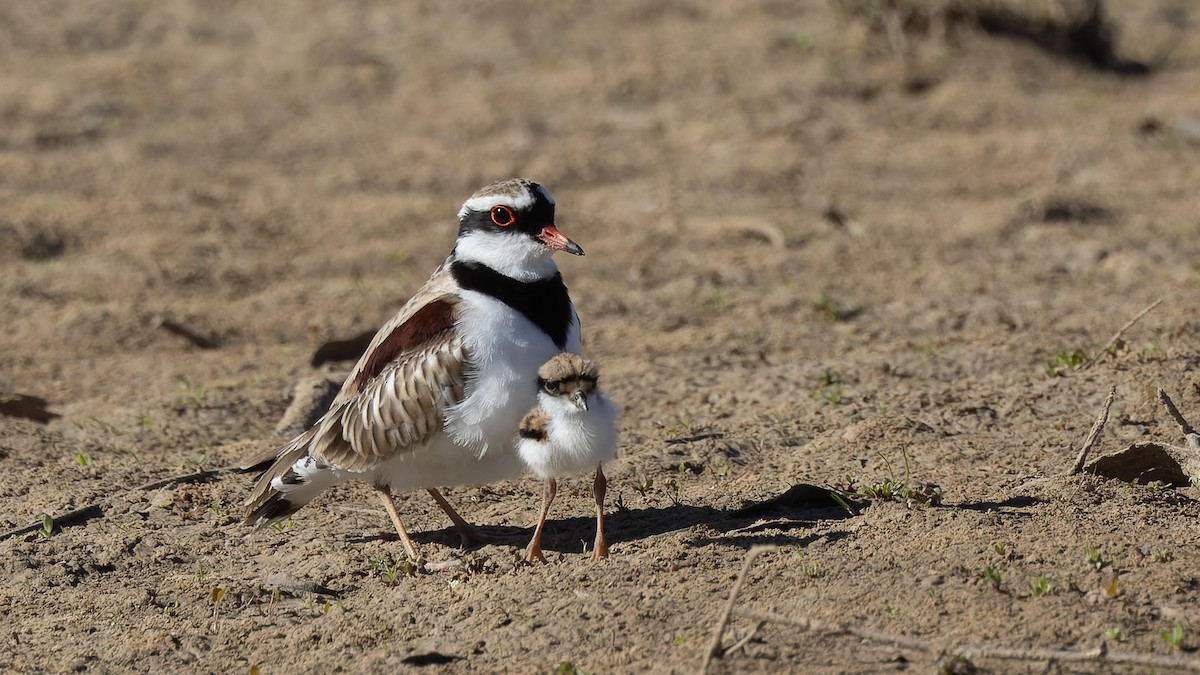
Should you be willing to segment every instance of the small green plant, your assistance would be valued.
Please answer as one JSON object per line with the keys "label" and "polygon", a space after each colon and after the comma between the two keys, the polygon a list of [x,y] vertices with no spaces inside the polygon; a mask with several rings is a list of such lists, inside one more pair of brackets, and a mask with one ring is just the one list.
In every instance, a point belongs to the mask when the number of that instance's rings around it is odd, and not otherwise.
{"label": "small green plant", "polygon": [[81,468],[85,468],[91,465],[93,461],[93,459],[90,453],[77,453],[75,457],[77,463]]}
{"label": "small green plant", "polygon": [[682,646],[685,642],[685,636],[682,634],[678,634],[674,639],[674,644],[677,646]]}
{"label": "small green plant", "polygon": [[207,575],[201,561],[197,560],[197,578],[199,582],[203,582]]}
{"label": "small green plant", "polygon": [[1052,361],[1048,361],[1046,365],[1046,371],[1047,377],[1052,378],[1063,375],[1065,373],[1076,369],[1083,365],[1085,358],[1082,352],[1078,350],[1065,351],[1065,350],[1058,353]]}
{"label": "small green plant", "polygon": [[986,582],[992,586],[995,590],[999,591],[1002,583],[1002,572],[994,566],[990,564],[983,568],[982,572],[982,576]]}
{"label": "small green plant", "polygon": [[588,675],[588,672],[568,661],[564,661],[556,664],[553,671],[554,675]]}
{"label": "small green plant", "polygon": [[683,505],[682,492],[682,480],[677,477],[672,477],[667,479],[665,484],[662,488],[662,492],[666,495],[673,505],[677,507]]}
{"label": "small green plant", "polygon": [[186,463],[194,466],[197,472],[202,472],[204,469],[204,464],[207,462],[208,458],[207,454],[202,454],[197,456],[185,459]]}
{"label": "small green plant", "polygon": [[1006,556],[1008,552],[1007,544],[1003,543],[997,543],[993,546],[993,550],[999,555],[1002,556]]}
{"label": "small green plant", "polygon": [[885,614],[890,618],[896,618],[898,612],[896,608],[890,605],[886,605],[884,609]]}
{"label": "small green plant", "polygon": [[589,557],[589,543],[585,540],[581,540],[582,549],[581,556],[585,558]]}
{"label": "small green plant", "polygon": [[827,369],[822,374],[819,380],[818,388],[813,392],[812,396],[813,400],[825,400],[835,404],[841,404],[844,399],[841,386],[842,382],[840,377],[836,372]]}
{"label": "small green plant", "polygon": [[[883,458],[891,478],[876,483],[860,484],[857,478],[848,474],[842,483],[834,484],[834,492],[840,492],[846,497],[899,502],[904,503],[910,508],[917,506],[939,506],[942,502],[942,495],[940,487],[932,483],[913,484],[911,480],[911,472],[907,453],[902,450],[902,457],[904,461],[904,479],[896,478],[889,461]],[[865,466],[865,460],[859,459],[860,466]]]}
{"label": "small green plant", "polygon": [[1107,638],[1119,642],[1123,642],[1128,638],[1120,627],[1115,627],[1105,630],[1105,636]]}
{"label": "small green plant", "polygon": [[1096,547],[1089,545],[1085,550],[1085,554],[1090,564],[1092,564],[1097,570],[1101,570],[1106,567],[1113,565],[1113,559],[1105,559],[1101,553]]}
{"label": "small green plant", "polygon": [[397,560],[389,558],[378,560],[378,568],[382,568],[382,580],[385,586],[392,587],[397,585],[401,576],[414,577],[417,568],[416,561],[408,558],[401,560]]}
{"label": "small green plant", "polygon": [[848,310],[840,303],[833,298],[828,293],[823,293],[818,299],[812,302],[811,306],[814,311],[823,318],[831,322],[840,322],[845,321],[851,318],[855,312]]}
{"label": "small green plant", "polygon": [[1032,597],[1041,597],[1051,594],[1053,590],[1053,586],[1045,574],[1030,582],[1030,589]]}
{"label": "small green plant", "polygon": [[1161,638],[1174,650],[1178,651],[1182,649],[1182,643],[1184,636],[1184,630],[1181,623],[1176,622],[1170,631],[1162,631],[1160,634]]}
{"label": "small green plant", "polygon": [[689,413],[673,424],[666,429],[669,435],[673,438],[680,438],[692,433],[694,426],[694,421],[692,417]]}
{"label": "small green plant", "polygon": [[227,511],[222,499],[217,499],[211,503],[210,507],[218,519],[223,517]]}
{"label": "small green plant", "polygon": [[174,601],[162,607],[162,613],[166,616],[172,616],[176,614],[180,607],[180,603],[178,601]]}
{"label": "small green plant", "polygon": [[[893,477],[873,483],[860,483],[857,478],[847,475],[844,481],[834,485],[834,489],[849,497],[853,498],[882,501],[892,501],[904,503],[910,507],[917,506],[939,506],[942,498],[940,487],[934,484],[911,485],[905,480]],[[849,508],[847,503],[842,506]]]}
{"label": "small green plant", "polygon": [[90,418],[97,424],[102,432],[116,434],[120,435],[122,432],[116,426],[109,422],[95,417]]}
{"label": "small green plant", "polygon": [[40,532],[44,538],[49,538],[54,534],[55,526],[55,522],[51,515],[45,514],[42,521],[42,526]]}
{"label": "small green plant", "polygon": [[290,530],[293,526],[292,518],[289,516],[286,521],[277,521],[271,525],[278,533],[282,534]]}
{"label": "small green plant", "polygon": [[141,415],[140,422],[143,430],[149,430],[152,424],[151,414],[148,410],[144,410]]}
{"label": "small green plant", "polygon": [[654,485],[652,477],[643,475],[639,473],[637,481],[634,484],[634,489],[644,498]]}
{"label": "small green plant", "polygon": [[192,398],[197,407],[202,407],[206,399],[207,389],[205,385],[199,385],[191,391]]}
{"label": "small green plant", "polygon": [[808,578],[818,578],[824,576],[824,572],[820,568],[816,562],[803,564],[802,571]]}
{"label": "small green plant", "polygon": [[1173,552],[1169,549],[1157,549],[1152,552],[1152,559],[1156,562],[1168,562],[1174,559]]}

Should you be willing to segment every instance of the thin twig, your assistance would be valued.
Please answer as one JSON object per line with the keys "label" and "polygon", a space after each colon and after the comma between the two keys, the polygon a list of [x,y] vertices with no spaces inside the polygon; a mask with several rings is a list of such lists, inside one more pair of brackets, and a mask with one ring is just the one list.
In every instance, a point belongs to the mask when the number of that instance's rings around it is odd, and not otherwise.
{"label": "thin twig", "polygon": [[730,655],[735,653],[749,643],[757,634],[766,623],[760,620],[741,638],[736,641],[723,651],[721,655],[725,656]]}
{"label": "thin twig", "polygon": [[1105,662],[1117,664],[1129,664],[1167,669],[1179,669],[1200,673],[1200,660],[1126,652],[1109,652],[1106,644],[1086,650],[1032,649],[963,645],[944,651],[932,643],[918,638],[880,631],[853,625],[830,623],[803,617],[795,617],[740,607],[735,607],[730,614],[763,622],[783,624],[799,628],[803,630],[841,635],[852,635],[866,640],[928,653],[948,651],[980,658],[1041,661]]}
{"label": "thin twig", "polygon": [[1115,397],[1116,387],[1114,384],[1111,389],[1092,428],[1087,436],[1071,470],[1069,475],[1075,475],[1082,471],[1088,455],[1092,449],[1098,442],[1108,418],[1110,409]]}
{"label": "thin twig", "polygon": [[743,565],[731,589],[728,601],[714,629],[712,637],[706,650],[701,673],[707,673],[712,660],[721,653],[721,639],[728,624],[739,593],[754,561],[762,552],[779,548],[775,546],[754,546],[749,549],[744,560]]}
{"label": "thin twig", "polygon": [[1163,388],[1157,388],[1157,395],[1169,414],[1179,426],[1182,432],[1186,436],[1196,434],[1195,430],[1183,416]]}
{"label": "thin twig", "polygon": [[808,631],[826,633],[836,635],[853,635],[863,639],[924,652],[935,651],[929,643],[918,638],[847,624],[839,624],[803,617],[793,617],[770,612],[759,611],[743,607],[736,607],[731,613],[738,616],[764,622],[788,625]]}
{"label": "thin twig", "polygon": [[695,442],[715,438],[722,438],[725,433],[713,431],[706,431],[685,437],[669,439],[665,441],[668,444],[682,444]]}
{"label": "thin twig", "polygon": [[[101,518],[104,514],[103,505],[119,495],[135,491],[148,491],[179,483],[187,483],[204,481],[223,473],[234,470],[238,467],[230,466],[212,470],[188,473],[157,480],[141,485],[124,489],[120,492],[109,495],[98,501],[52,517],[55,523],[69,522],[94,510]],[[11,530],[0,535],[0,542],[16,536],[41,529],[44,522],[40,520],[33,524]]]}
{"label": "thin twig", "polygon": [[1125,333],[1147,314],[1163,302],[1162,297],[1144,309],[1140,312],[1117,331],[1104,346],[1085,366],[1086,367],[1101,360],[1107,355],[1111,354],[1115,346],[1121,339]]}
{"label": "thin twig", "polygon": [[1200,452],[1200,436],[1184,417],[1175,405],[1164,389],[1158,388],[1157,393],[1160,400],[1163,404],[1169,414],[1179,426],[1190,449],[1195,452]]}
{"label": "thin twig", "polygon": [[164,317],[157,316],[152,319],[152,325],[163,329],[175,335],[182,337],[198,348],[206,350],[218,349],[222,346],[221,343],[208,338],[200,334],[184,325],[172,320]]}

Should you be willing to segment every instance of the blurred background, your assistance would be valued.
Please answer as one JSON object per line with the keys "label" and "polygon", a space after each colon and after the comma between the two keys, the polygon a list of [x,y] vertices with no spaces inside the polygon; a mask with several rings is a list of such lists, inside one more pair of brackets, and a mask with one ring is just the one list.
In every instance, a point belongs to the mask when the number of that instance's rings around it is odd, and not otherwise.
{"label": "blurred background", "polygon": [[[622,457],[613,467],[615,553],[668,589],[669,605],[538,632],[524,619],[493,625],[441,582],[410,580],[425,600],[390,597],[360,560],[395,548],[380,514],[347,515],[329,504],[371,499],[354,488],[297,516],[304,546],[247,533],[234,524],[249,477],[232,475],[167,496],[132,522],[91,523],[48,542],[8,539],[28,585],[130,595],[130,614],[59,653],[45,643],[7,666],[54,670],[189,657],[206,666],[243,668],[287,653],[272,626],[340,645],[353,670],[376,668],[428,648],[493,670],[511,653],[548,666],[574,658],[558,646],[578,644],[598,669],[656,668],[699,644],[747,540],[706,528],[721,515],[799,484],[911,477],[939,485],[951,503],[1004,503],[1030,474],[1056,474],[1071,458],[1110,382],[1124,386],[1113,413],[1138,423],[1154,416],[1153,386],[1172,387],[1182,408],[1200,409],[1196,348],[1200,278],[1200,53],[1194,4],[1180,0],[832,0],[736,2],[301,2],[51,1],[0,5],[0,393],[8,406],[0,421],[0,522],[10,529],[107,499],[124,488],[188,470],[226,466],[265,443],[319,345],[372,330],[397,309],[451,250],[460,203],[482,184],[517,175],[543,182],[558,201],[558,227],[588,252],[559,263],[582,318],[585,352],[602,364],[605,389],[622,404]],[[259,621],[248,613],[268,561],[295,555],[299,573],[340,589],[361,612],[321,626],[300,618]],[[916,568],[958,558],[969,588],[991,541],[934,556],[918,540],[933,527],[977,534],[979,521],[902,523],[881,527],[868,552],[911,537]],[[454,492],[481,524],[526,528],[539,488],[531,482]],[[842,573],[819,592],[857,609],[864,581],[898,563],[831,548],[821,568]],[[235,627],[210,636],[208,586],[196,563],[244,594]],[[747,661],[767,670],[817,653],[860,659],[850,645],[806,645],[780,637]],[[563,497],[560,551],[574,553],[588,520],[584,487]],[[925,606],[916,623],[953,634],[990,631],[986,612],[960,626]],[[58,580],[46,569],[83,549],[111,557],[107,575],[69,564]],[[778,598],[817,582],[783,559],[775,570]],[[1120,326],[1159,297],[1165,302],[1110,354],[1101,349]],[[685,586],[655,561],[695,557],[700,586]],[[430,634],[392,620],[407,602],[424,603]],[[524,589],[488,577],[494,605],[522,604]],[[1061,520],[1063,538],[1133,526]],[[610,566],[606,583],[628,596],[645,584]],[[417,531],[443,528],[436,512],[412,499]],[[459,647],[468,628],[492,643],[471,653]],[[1033,608],[1029,640],[1058,615]],[[57,611],[103,604],[92,596],[69,596]],[[162,635],[140,642],[130,625],[154,625]],[[783,532],[769,541],[797,544],[820,536]],[[138,541],[183,541],[170,556]],[[1143,649],[1161,628],[1142,616]],[[635,647],[613,648],[607,630]],[[182,625],[163,615],[173,601]],[[137,496],[117,511],[138,513]]]}

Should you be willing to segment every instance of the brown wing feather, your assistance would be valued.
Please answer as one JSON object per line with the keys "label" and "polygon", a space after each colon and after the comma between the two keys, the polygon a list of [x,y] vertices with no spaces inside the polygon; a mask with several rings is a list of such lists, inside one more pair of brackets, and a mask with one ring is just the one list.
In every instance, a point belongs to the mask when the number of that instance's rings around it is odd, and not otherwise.
{"label": "brown wing feather", "polygon": [[373,464],[402,452],[415,450],[443,428],[445,407],[462,400],[463,372],[467,356],[462,340],[449,329],[417,350],[405,352],[386,366],[355,396],[330,412],[313,441],[309,455],[346,471],[361,471]]}
{"label": "brown wing feather", "polygon": [[352,370],[332,404],[331,409],[353,397],[394,358],[407,349],[412,349],[431,338],[453,320],[453,307],[457,302],[458,286],[450,272],[449,258],[447,259],[401,309],[379,329],[369,346]]}
{"label": "brown wing feather", "polygon": [[[279,449],[273,463],[263,472],[245,502],[251,512],[273,498],[272,479],[283,477],[296,461],[307,455],[347,470],[362,470],[379,459],[413,447],[442,429],[444,406],[462,398],[462,373],[468,354],[454,332],[456,288],[447,263],[443,264],[405,306],[378,331],[372,343],[351,372],[328,411],[314,426]],[[418,371],[423,377],[410,377]]]}

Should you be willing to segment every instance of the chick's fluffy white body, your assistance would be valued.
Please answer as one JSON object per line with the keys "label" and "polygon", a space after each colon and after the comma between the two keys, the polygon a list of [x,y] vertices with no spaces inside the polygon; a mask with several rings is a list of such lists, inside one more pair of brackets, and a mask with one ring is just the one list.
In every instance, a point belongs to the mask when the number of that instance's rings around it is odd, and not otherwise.
{"label": "chick's fluffy white body", "polygon": [[616,420],[619,413],[612,401],[602,393],[597,392],[589,397],[587,410],[581,410],[570,399],[539,393],[538,404],[548,415],[546,440],[521,438],[517,448],[520,458],[536,476],[544,480],[595,470],[598,465],[614,459],[617,445]]}

